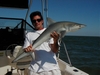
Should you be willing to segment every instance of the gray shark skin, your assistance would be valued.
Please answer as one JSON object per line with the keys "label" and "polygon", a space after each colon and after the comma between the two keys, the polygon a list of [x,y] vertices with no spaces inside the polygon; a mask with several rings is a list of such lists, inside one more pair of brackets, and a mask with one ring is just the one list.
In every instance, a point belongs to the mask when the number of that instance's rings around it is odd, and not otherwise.
{"label": "gray shark skin", "polygon": [[[66,34],[66,33],[75,31],[80,29],[86,26],[83,24],[73,22],[67,21],[58,21],[60,22],[55,22],[50,24],[44,32],[34,41],[32,45],[33,46],[33,50],[34,49],[40,45],[44,42],[50,39],[51,38],[50,35],[53,31],[55,31],[60,35],[59,39],[63,38]],[[35,55],[32,56],[32,52],[27,52],[27,53],[22,50],[22,53],[19,55],[12,61],[13,63],[16,62],[21,59],[29,55],[31,55],[33,59],[35,58]]]}

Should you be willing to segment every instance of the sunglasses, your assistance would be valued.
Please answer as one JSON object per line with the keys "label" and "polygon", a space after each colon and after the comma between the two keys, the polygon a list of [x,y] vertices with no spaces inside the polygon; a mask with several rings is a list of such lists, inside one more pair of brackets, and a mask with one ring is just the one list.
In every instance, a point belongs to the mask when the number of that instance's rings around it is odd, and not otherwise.
{"label": "sunglasses", "polygon": [[40,22],[42,19],[38,19],[36,20],[32,20],[33,23],[36,23],[36,21]]}

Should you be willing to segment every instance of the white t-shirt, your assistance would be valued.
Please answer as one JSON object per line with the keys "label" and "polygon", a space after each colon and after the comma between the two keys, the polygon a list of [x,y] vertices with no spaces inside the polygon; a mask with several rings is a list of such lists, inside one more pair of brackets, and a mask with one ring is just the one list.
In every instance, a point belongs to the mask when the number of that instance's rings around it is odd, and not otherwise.
{"label": "white t-shirt", "polygon": [[[32,71],[37,72],[47,71],[55,69],[59,69],[59,67],[57,62],[56,55],[55,53],[51,51],[51,49],[49,45],[52,44],[53,44],[53,38],[43,43],[39,46],[36,48],[35,49],[35,53],[34,51],[35,55],[35,59],[30,63],[30,67],[28,68]],[[31,44],[32,44],[33,41],[37,39],[36,38],[46,29],[44,27],[44,29],[32,32],[28,32],[26,36],[25,43],[23,47],[24,48],[25,48]]]}

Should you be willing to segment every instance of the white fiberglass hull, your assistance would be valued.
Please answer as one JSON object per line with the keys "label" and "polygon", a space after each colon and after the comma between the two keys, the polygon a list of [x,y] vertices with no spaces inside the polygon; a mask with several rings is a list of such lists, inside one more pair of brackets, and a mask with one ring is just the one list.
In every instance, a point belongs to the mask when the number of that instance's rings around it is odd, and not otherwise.
{"label": "white fiberglass hull", "polygon": [[[32,59],[30,57],[27,57],[21,60],[17,63],[12,63],[10,62],[14,59],[12,58],[10,58],[10,59],[5,56],[5,51],[0,51],[0,62],[1,60],[0,65],[0,75],[4,75],[8,73],[6,72],[11,72],[11,69],[14,69],[12,71],[13,75],[18,75],[16,74],[22,75],[28,75],[28,73],[26,73],[26,70],[19,70],[25,68],[27,69],[31,60]],[[80,70],[75,67],[72,66],[71,68],[70,65],[62,60],[58,58],[58,64],[59,64],[62,75],[90,75]],[[30,58],[31,59],[26,60],[28,58]],[[22,73],[23,71],[23,74]]]}
{"label": "white fiberglass hull", "polygon": [[62,75],[90,75],[86,73],[73,66],[71,66],[67,63],[60,59],[58,59],[58,62]]}

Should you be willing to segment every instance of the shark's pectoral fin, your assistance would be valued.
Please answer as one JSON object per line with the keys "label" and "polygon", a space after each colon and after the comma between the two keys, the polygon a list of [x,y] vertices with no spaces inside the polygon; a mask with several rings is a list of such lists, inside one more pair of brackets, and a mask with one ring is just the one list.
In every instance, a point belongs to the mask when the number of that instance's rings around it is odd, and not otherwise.
{"label": "shark's pectoral fin", "polygon": [[62,31],[60,31],[60,38],[62,38],[66,35],[66,31],[64,30]]}

